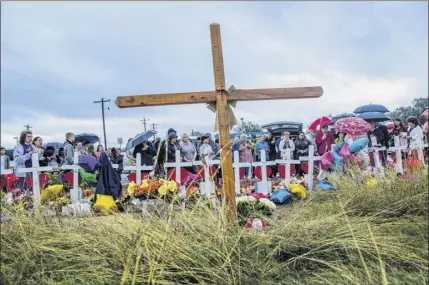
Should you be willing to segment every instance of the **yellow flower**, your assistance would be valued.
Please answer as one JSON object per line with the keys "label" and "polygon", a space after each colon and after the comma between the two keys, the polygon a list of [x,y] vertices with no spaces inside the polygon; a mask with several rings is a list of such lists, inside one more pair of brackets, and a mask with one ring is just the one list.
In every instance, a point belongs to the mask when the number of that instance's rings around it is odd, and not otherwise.
{"label": "yellow flower", "polygon": [[289,190],[292,194],[296,194],[299,197],[303,199],[306,198],[306,192],[305,187],[300,184],[289,184]]}
{"label": "yellow flower", "polygon": [[147,179],[144,179],[141,184],[140,187],[141,188],[149,188],[149,184]]}
{"label": "yellow flower", "polygon": [[132,181],[131,181],[128,186],[128,190],[127,188],[128,193],[130,196],[134,196],[136,184]]}
{"label": "yellow flower", "polygon": [[377,185],[378,183],[378,181],[374,178],[370,177],[366,177],[364,180],[364,184],[368,186],[373,187]]}
{"label": "yellow flower", "polygon": [[57,184],[59,185],[53,185],[46,188],[41,194],[41,201],[44,202],[48,202],[53,201],[58,198],[61,194],[64,186],[61,184]]}
{"label": "yellow flower", "polygon": [[169,181],[168,185],[168,189],[172,192],[176,191],[177,189],[177,185],[175,181],[171,180],[172,181]]}
{"label": "yellow flower", "polygon": [[158,191],[161,196],[163,196],[167,194],[169,189],[168,190],[168,186],[165,184],[164,184],[160,187],[159,187]]}

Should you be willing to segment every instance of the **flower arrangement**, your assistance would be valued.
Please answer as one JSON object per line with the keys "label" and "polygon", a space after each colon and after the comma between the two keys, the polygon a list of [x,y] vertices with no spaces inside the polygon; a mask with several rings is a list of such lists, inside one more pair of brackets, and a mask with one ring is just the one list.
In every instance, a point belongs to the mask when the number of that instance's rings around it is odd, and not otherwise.
{"label": "flower arrangement", "polygon": [[276,210],[276,205],[267,198],[260,198],[258,199],[253,196],[244,196],[236,198],[238,217],[239,215],[239,224],[243,226],[251,219],[255,218],[259,218],[261,219],[272,214]]}
{"label": "flower arrangement", "polygon": [[64,185],[60,184],[56,184],[58,185],[54,185],[50,186],[43,190],[41,194],[41,200],[42,204],[47,204],[56,208],[67,205],[71,202],[70,201],[68,197],[63,191]]}
{"label": "flower arrangement", "polygon": [[161,196],[166,196],[169,192],[173,193],[177,193],[181,186],[173,180],[169,181],[162,179],[144,179],[139,186],[133,180],[128,186],[127,193],[128,191],[129,196],[134,197],[142,197],[157,193]]}

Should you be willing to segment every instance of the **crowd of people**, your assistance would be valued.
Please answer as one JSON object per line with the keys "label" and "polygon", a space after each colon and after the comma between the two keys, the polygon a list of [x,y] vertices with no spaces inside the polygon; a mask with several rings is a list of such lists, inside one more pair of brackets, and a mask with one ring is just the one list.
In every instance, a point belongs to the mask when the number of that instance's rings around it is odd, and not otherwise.
{"label": "crowd of people", "polygon": [[[74,164],[74,154],[93,156],[96,160],[100,160],[101,153],[106,152],[112,164],[118,164],[116,171],[119,176],[123,171],[124,157],[130,165],[134,165],[139,152],[141,156],[141,165],[155,166],[155,172],[164,173],[163,163],[176,162],[176,151],[180,150],[180,161],[191,162],[201,160],[212,160],[220,158],[220,147],[219,140],[213,140],[212,135],[208,133],[202,136],[195,141],[191,141],[189,136],[185,133],[179,139],[176,131],[170,127],[167,138],[163,140],[159,137],[152,141],[147,140],[133,147],[122,154],[120,149],[114,147],[106,150],[100,143],[95,149],[94,144],[89,143],[75,142],[75,135],[69,132],[65,134],[65,141],[62,147],[56,150],[54,146],[43,147],[43,139],[39,136],[33,137],[32,131],[23,131],[19,137],[19,143],[12,154],[16,169],[32,167],[32,153],[39,153],[39,166],[58,166]],[[346,134],[336,132],[324,124],[314,136],[300,132],[294,137],[288,132],[275,136],[269,130],[266,135],[262,134],[258,138],[255,134],[249,140],[246,134],[242,134],[229,142],[228,146],[233,151],[239,151],[239,161],[246,163],[262,160],[261,150],[265,150],[266,161],[288,158],[298,159],[302,156],[308,156],[312,144],[315,150],[315,155],[321,155],[330,151],[333,144],[339,144],[349,139]],[[389,132],[386,126],[375,122],[371,122],[372,130],[367,134],[369,142],[368,147],[372,146],[371,136],[376,138],[377,146],[383,146],[387,148],[394,145],[393,137],[398,136],[409,144],[412,139],[423,138],[428,141],[427,132],[424,132],[416,117],[410,117],[407,121],[408,127],[399,119],[394,119],[394,129]],[[15,171],[22,185],[26,174]],[[304,174],[300,165],[296,165],[296,172],[299,176]],[[10,164],[7,155],[3,164],[9,169]],[[383,151],[382,162],[385,163],[387,158],[387,152]],[[188,171],[195,174],[197,169],[193,167],[187,167]],[[245,168],[245,174],[248,178],[251,174],[250,168]],[[274,165],[271,176],[275,177],[278,171]],[[3,155],[5,150],[2,146],[1,150]],[[290,153],[285,152],[289,149]]]}

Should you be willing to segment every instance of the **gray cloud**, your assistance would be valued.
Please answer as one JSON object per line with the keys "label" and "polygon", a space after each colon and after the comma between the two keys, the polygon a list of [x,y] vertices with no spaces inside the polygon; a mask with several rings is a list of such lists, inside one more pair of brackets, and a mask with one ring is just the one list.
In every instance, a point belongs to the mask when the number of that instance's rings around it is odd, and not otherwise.
{"label": "gray cloud", "polygon": [[[16,129],[15,133],[21,129],[21,111],[24,106],[34,111],[35,120],[30,115],[25,118],[47,127],[42,130],[57,132],[53,124],[43,123],[53,116],[57,122],[67,119],[100,121],[100,106],[91,103],[103,96],[112,100],[119,95],[210,90],[214,89],[208,25],[213,22],[221,23],[227,84],[242,88],[301,86],[308,84],[321,85],[325,88],[325,96],[316,100],[251,103],[238,103],[237,115],[262,123],[272,120],[288,119],[308,122],[322,115],[353,110],[356,106],[375,100],[392,108],[410,102],[414,97],[427,95],[428,59],[427,3],[335,2],[326,3],[294,2],[184,2],[178,3],[124,2],[7,2],[2,4],[2,123]],[[111,110],[107,112],[108,121],[112,118],[136,121],[145,116],[157,119],[162,130],[178,123],[185,132],[195,127],[212,130],[214,115],[202,105],[173,107],[139,108],[121,110],[110,104]],[[125,135],[131,136],[138,131],[130,128]],[[109,131],[114,137],[119,130],[114,127]],[[199,111],[198,116],[187,116]]]}

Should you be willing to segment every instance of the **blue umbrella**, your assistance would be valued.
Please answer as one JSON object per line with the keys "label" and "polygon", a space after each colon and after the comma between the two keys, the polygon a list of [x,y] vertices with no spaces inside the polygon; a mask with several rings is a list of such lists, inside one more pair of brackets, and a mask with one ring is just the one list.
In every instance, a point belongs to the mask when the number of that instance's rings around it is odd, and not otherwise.
{"label": "blue umbrella", "polygon": [[356,114],[369,112],[373,112],[388,113],[389,111],[385,106],[376,104],[368,104],[370,105],[366,105],[358,107],[354,112]]}
{"label": "blue umbrella", "polygon": [[356,115],[351,113],[342,113],[344,114],[340,114],[333,117],[329,123],[329,125],[333,125],[334,123],[340,119],[344,118],[355,117],[356,117]]}
{"label": "blue umbrella", "polygon": [[389,121],[390,119],[384,114],[380,112],[366,112],[358,115],[358,117],[359,117],[367,121],[374,121],[378,122]]}
{"label": "blue umbrella", "polygon": [[86,143],[90,143],[95,144],[93,143],[99,142],[99,138],[97,135],[90,133],[81,133],[83,134],[79,134],[75,135],[75,143],[79,142]]}
{"label": "blue umbrella", "polygon": [[53,148],[58,149],[62,147],[63,147],[63,143],[57,142],[50,142],[46,143],[42,146],[45,148],[50,147],[55,147]]}
{"label": "blue umbrella", "polygon": [[128,142],[125,148],[125,151],[127,151],[140,144],[146,141],[150,138],[154,136],[157,133],[153,131],[148,131],[136,135],[132,140]]}

